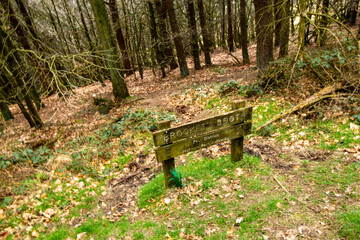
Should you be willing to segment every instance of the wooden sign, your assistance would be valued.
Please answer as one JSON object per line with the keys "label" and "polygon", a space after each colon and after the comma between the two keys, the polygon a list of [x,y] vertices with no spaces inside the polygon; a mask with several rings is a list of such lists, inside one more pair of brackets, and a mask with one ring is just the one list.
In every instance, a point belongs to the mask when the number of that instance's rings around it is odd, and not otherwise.
{"label": "wooden sign", "polygon": [[160,146],[175,142],[182,139],[191,137],[215,130],[242,123],[246,121],[251,119],[252,113],[252,109],[253,108],[249,107],[241,110],[236,110],[223,114],[210,118],[194,122],[184,125],[168,129],[158,131],[153,134],[154,146]]}
{"label": "wooden sign", "polygon": [[234,111],[186,124],[178,127],[170,128],[170,122],[168,121],[162,122],[158,124],[159,131],[153,133],[154,145],[158,148],[155,148],[156,157],[158,161],[163,163],[163,168],[166,186],[169,187],[173,185],[171,181],[173,175],[171,171],[175,168],[174,157],[193,151],[226,141],[231,140],[231,161],[238,161],[242,159],[243,155],[243,136],[250,134],[251,131],[252,107],[245,108],[245,102],[241,101],[234,101],[232,107]]}

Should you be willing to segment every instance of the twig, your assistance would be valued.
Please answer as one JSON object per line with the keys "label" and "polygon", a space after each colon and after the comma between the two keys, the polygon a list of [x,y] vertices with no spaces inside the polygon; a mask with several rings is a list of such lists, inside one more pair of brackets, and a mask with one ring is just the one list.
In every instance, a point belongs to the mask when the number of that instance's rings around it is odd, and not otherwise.
{"label": "twig", "polygon": [[320,211],[319,210],[314,208],[305,202],[297,198],[290,193],[280,182],[276,177],[277,176],[273,176],[273,178],[278,184],[288,195],[292,197],[299,202],[303,204],[316,213],[320,213]]}

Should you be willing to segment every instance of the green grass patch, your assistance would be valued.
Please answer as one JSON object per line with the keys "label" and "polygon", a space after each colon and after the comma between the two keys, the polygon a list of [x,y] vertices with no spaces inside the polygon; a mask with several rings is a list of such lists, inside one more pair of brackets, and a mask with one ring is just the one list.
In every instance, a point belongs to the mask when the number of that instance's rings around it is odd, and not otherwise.
{"label": "green grass patch", "polygon": [[338,219],[337,219],[340,226],[340,228],[338,231],[339,237],[343,238],[344,239],[359,239],[360,233],[360,209],[358,208],[353,208],[349,209],[345,212],[338,215]]}

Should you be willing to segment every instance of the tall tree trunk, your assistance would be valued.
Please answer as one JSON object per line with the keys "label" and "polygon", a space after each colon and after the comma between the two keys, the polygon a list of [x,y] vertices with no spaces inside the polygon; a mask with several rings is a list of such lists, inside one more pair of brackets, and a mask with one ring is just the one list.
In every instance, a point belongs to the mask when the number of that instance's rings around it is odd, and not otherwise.
{"label": "tall tree trunk", "polygon": [[246,7],[246,0],[240,0],[240,19],[241,37],[241,44],[243,60],[243,64],[249,64],[250,62],[249,56],[248,53],[248,37],[247,26]]}
{"label": "tall tree trunk", "polygon": [[272,5],[272,0],[254,0],[255,11],[256,31],[256,35],[257,49],[256,54],[257,62],[257,66],[261,71],[265,70],[268,66],[270,61],[273,61],[273,26],[272,28],[273,21],[271,5]]}
{"label": "tall tree trunk", "polygon": [[284,0],[274,0],[274,8],[275,26],[275,37],[274,44],[275,46],[279,46],[280,42],[280,37],[281,27],[283,16],[282,12],[283,13],[282,9],[285,2]]}
{"label": "tall tree trunk", "polygon": [[83,52],[83,50],[80,42],[79,33],[74,21],[74,17],[71,11],[67,0],[62,0],[63,5],[66,12],[66,17],[69,24],[71,28],[73,33],[72,32],[73,38],[76,44],[77,52]]}
{"label": "tall tree trunk", "polygon": [[225,38],[225,34],[226,30],[225,29],[225,22],[226,14],[225,16],[226,4],[226,0],[222,0],[221,3],[222,1],[222,11],[221,28],[221,40],[220,44],[225,50],[225,43],[226,45]]}
{"label": "tall tree trunk", "polygon": [[163,52],[161,50],[160,52],[158,37],[156,25],[155,15],[153,5],[151,1],[147,1],[148,5],[150,17],[150,31],[151,37],[153,41],[153,48],[154,48],[158,64],[159,65],[160,65],[162,73],[162,77],[164,77],[166,76],[165,69],[165,57]]}
{"label": "tall tree trunk", "polygon": [[228,32],[228,47],[230,52],[233,52],[234,50],[233,30],[232,27],[232,7],[231,0],[227,0],[227,8]]}
{"label": "tall tree trunk", "polygon": [[0,100],[0,112],[4,120],[7,121],[14,119],[14,118],[7,104],[4,100]]}
{"label": "tall tree trunk", "polygon": [[159,19],[159,24],[161,40],[160,49],[163,49],[166,57],[165,62],[170,65],[170,69],[175,69],[179,66],[178,65],[174,56],[173,49],[169,36],[166,23],[167,19],[167,15],[166,4],[160,0],[155,0],[156,7]]}
{"label": "tall tree trunk", "polygon": [[[61,36],[65,43],[67,51],[68,51],[68,53],[70,52],[70,48],[66,37],[65,34],[61,21],[59,15],[56,4],[55,4],[54,0],[51,0],[52,5],[55,12],[56,20],[60,30]],[[51,13],[50,13],[51,15],[53,14]]]}
{"label": "tall tree trunk", "polygon": [[[299,10],[300,16],[298,34],[298,49],[301,53],[304,50],[305,43],[306,25],[306,17],[307,1],[305,0],[299,0]],[[301,56],[303,54],[300,54],[300,55]]]}
{"label": "tall tree trunk", "polygon": [[279,44],[280,47],[279,52],[279,58],[284,57],[288,55],[289,36],[290,30],[290,22],[289,24],[290,18],[290,0],[284,0],[284,3],[282,4],[281,11],[281,24]]}
{"label": "tall tree trunk", "polygon": [[203,40],[203,46],[205,58],[205,64],[208,66],[212,64],[211,62],[210,49],[210,45],[208,31],[205,18],[204,5],[202,0],[197,0],[201,28],[201,32]]}
{"label": "tall tree trunk", "polygon": [[120,100],[129,96],[128,90],[124,80],[123,74],[119,71],[120,67],[118,60],[117,53],[114,41],[112,38],[111,29],[109,23],[108,17],[105,6],[103,0],[91,0],[91,4],[94,14],[99,33],[102,40],[105,52],[105,56],[110,74],[110,78],[112,83],[113,91],[114,96],[116,100]]}
{"label": "tall tree trunk", "polygon": [[184,48],[177,21],[174,7],[173,0],[163,0],[164,3],[166,3],[167,10],[171,28],[173,35],[175,45],[179,64],[180,66],[181,76],[185,76],[189,75],[189,72],[186,60],[186,57]]}
{"label": "tall tree trunk", "polygon": [[194,68],[197,70],[201,69],[199,54],[199,49],[197,31],[196,26],[195,9],[194,5],[193,0],[187,0],[188,9],[189,21],[189,26],[191,33],[191,50],[193,58],[194,64]]}
{"label": "tall tree trunk", "polygon": [[320,46],[324,46],[326,42],[327,36],[326,34],[327,30],[328,20],[329,2],[331,1],[327,0],[322,0],[322,14],[320,22],[319,39],[319,44]]}
{"label": "tall tree trunk", "polygon": [[122,55],[124,64],[125,72],[129,75],[133,73],[127,48],[125,39],[124,38],[120,24],[120,22],[118,10],[115,0],[109,0],[109,5],[112,22],[115,29],[116,35],[116,37],[120,51],[121,55]]}

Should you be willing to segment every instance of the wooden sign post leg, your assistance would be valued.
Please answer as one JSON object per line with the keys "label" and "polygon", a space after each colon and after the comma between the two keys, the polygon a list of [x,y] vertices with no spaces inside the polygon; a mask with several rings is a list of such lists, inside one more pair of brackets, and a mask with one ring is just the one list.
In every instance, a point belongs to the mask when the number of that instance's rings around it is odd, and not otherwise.
{"label": "wooden sign post leg", "polygon": [[[231,140],[231,161],[239,161],[243,159],[243,137],[241,137]],[[245,101],[237,100],[232,103],[232,110],[243,108],[246,106],[246,102]]]}
{"label": "wooden sign post leg", "polygon": [[[173,157],[162,162],[164,175],[165,182],[165,186],[169,188],[174,186],[174,180],[169,180],[175,177],[173,175],[170,170],[175,170],[175,162]],[[163,121],[158,123],[158,129],[160,130],[170,128],[170,121]]]}

